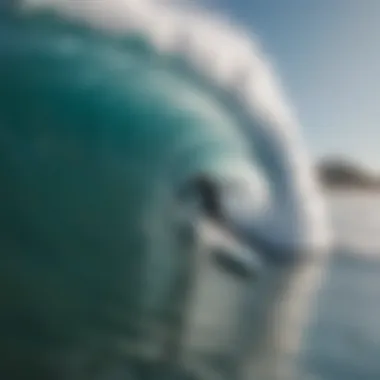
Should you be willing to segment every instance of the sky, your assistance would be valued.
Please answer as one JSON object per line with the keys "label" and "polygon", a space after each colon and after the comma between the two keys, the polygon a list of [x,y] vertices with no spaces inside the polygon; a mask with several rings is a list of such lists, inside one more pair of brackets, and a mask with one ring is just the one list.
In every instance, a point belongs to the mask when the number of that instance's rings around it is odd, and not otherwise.
{"label": "sky", "polygon": [[332,157],[347,157],[376,171],[380,171],[380,0],[203,0],[206,6],[228,15],[234,20],[258,35],[266,51],[274,62],[291,101],[296,108],[312,155],[317,159],[327,156]]}

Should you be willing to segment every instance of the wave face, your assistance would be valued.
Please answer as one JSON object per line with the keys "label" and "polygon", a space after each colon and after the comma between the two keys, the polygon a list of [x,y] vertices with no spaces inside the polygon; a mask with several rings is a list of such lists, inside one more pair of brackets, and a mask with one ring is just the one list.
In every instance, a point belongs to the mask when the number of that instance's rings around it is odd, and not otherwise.
{"label": "wave face", "polygon": [[[160,336],[164,328],[158,321],[170,306],[172,290],[184,261],[194,249],[178,238],[181,232],[176,229],[185,219],[190,227],[198,216],[196,207],[186,207],[175,197],[182,185],[200,174],[212,179],[221,191],[222,207],[230,222],[245,235],[270,243],[284,259],[296,252],[306,256],[315,252],[322,256],[330,241],[322,202],[295,118],[286,103],[270,66],[256,42],[227,22],[198,11],[152,1],[63,1],[25,0],[21,2],[24,14],[5,18],[0,24],[0,50],[4,58],[0,67],[1,129],[1,155],[7,169],[1,172],[2,180],[12,190],[3,194],[5,215],[12,216],[16,232],[33,228],[28,238],[38,254],[33,252],[33,259],[22,248],[1,279],[14,285],[15,278],[28,278],[31,309],[50,329],[46,334],[57,333],[56,326],[71,324],[62,334],[87,328],[132,337],[136,331]],[[248,378],[260,378],[260,371],[271,371],[276,360],[281,363],[297,350],[303,315],[315,284],[315,268],[274,265],[265,274],[265,279],[252,295],[251,288],[229,280],[232,297],[220,286],[205,286],[211,291],[202,300],[203,308],[216,299],[218,308],[204,320],[204,312],[194,313],[190,346],[195,350],[218,348],[229,323],[227,309],[241,312],[230,317],[239,327],[236,352],[249,351],[254,343]],[[41,304],[41,288],[50,290]],[[284,378],[267,373],[262,379]],[[201,283],[213,276],[206,270]],[[215,319],[227,317],[219,327]],[[20,220],[26,220],[26,226],[18,226]],[[12,241],[4,241],[13,250]],[[204,330],[212,331],[205,339]]]}

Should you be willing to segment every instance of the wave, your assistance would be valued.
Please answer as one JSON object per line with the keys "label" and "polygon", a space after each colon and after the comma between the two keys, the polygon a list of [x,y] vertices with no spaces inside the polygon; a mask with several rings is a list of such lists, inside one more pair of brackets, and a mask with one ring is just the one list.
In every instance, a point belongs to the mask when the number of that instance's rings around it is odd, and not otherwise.
{"label": "wave", "polygon": [[91,2],[78,0],[25,0],[21,3],[27,12],[50,8],[61,16],[86,23],[96,29],[124,37],[127,41],[129,36],[139,34],[147,40],[159,60],[165,57],[175,57],[178,72],[191,72],[193,82],[202,82],[203,87],[235,118],[237,128],[247,135],[255,160],[264,167],[274,194],[275,204],[267,215],[259,220],[251,219],[251,225],[255,225],[256,230],[285,246],[302,247],[309,249],[313,247],[327,247],[329,239],[329,233],[325,217],[322,199],[301,135],[300,128],[294,111],[289,105],[272,65],[263,52],[257,39],[225,18],[209,14],[205,11],[185,3],[174,3],[165,1],[139,0],[116,0]]}
{"label": "wave", "polygon": [[[251,237],[277,245],[279,255],[286,258],[294,251],[307,255],[314,249],[321,253],[329,245],[328,230],[322,199],[301,136],[301,131],[272,68],[256,40],[226,20],[193,8],[187,12],[184,6],[150,1],[23,0],[25,12],[39,12],[50,7],[60,19],[44,15],[21,18],[28,31],[18,27],[18,19],[9,27],[0,22],[0,28],[13,33],[11,42],[0,40],[11,78],[9,83],[3,70],[1,80],[11,85],[0,93],[13,96],[3,96],[2,118],[13,117],[11,126],[20,125],[27,129],[28,137],[12,129],[3,141],[3,151],[15,167],[10,172],[24,175],[23,187],[48,189],[45,179],[50,180],[49,197],[41,197],[36,189],[33,194],[36,201],[25,200],[25,208],[34,216],[46,209],[43,234],[61,237],[66,225],[71,228],[73,219],[79,220],[80,228],[99,231],[111,245],[110,255],[95,256],[102,270],[100,278],[110,275],[110,293],[116,292],[132,311],[140,304],[149,321],[160,311],[172,310],[172,293],[185,253],[184,240],[178,242],[178,234],[190,232],[174,229],[193,222],[193,208],[173,197],[173,182],[179,183],[203,171],[218,177],[218,185],[228,190],[231,183],[235,186],[221,202],[229,217]],[[242,365],[253,374],[276,372],[284,360],[289,363],[297,355],[313,292],[324,266],[323,260],[300,266],[268,264],[253,293],[251,286],[233,281],[231,290],[242,297],[226,297],[227,292],[217,286],[221,306],[233,312],[230,320],[236,345],[236,357],[253,358]],[[217,296],[209,286],[199,286],[209,329],[216,326],[214,316],[224,318],[224,312],[207,313]],[[81,281],[88,278],[97,290],[99,278],[91,272],[92,266],[84,259],[83,266],[71,264]],[[57,158],[65,169],[57,176],[46,176],[45,169],[54,174],[57,162],[49,157]],[[64,197],[61,186],[75,195],[75,205]],[[203,337],[202,324],[194,321],[195,337]],[[22,113],[13,111],[18,102],[28,105]],[[44,131],[45,122],[40,124],[40,114],[52,121]],[[107,321],[119,323],[111,308]],[[112,186],[116,172],[123,186]],[[107,314],[107,301],[104,310],[100,301],[95,308]],[[124,313],[120,313],[120,322],[131,323]],[[198,239],[204,231],[195,229]],[[268,249],[259,258],[268,258]],[[186,223],[176,223],[183,216]],[[206,272],[202,279],[211,280]],[[25,71],[25,61],[31,66]]]}

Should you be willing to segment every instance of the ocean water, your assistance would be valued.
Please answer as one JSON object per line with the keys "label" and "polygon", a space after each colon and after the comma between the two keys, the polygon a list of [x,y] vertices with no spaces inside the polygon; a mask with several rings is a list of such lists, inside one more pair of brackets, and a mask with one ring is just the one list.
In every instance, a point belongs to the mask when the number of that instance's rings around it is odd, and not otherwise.
{"label": "ocean water", "polygon": [[305,370],[307,374],[304,378],[327,380],[380,380],[380,194],[361,194],[349,192],[328,194],[328,200],[335,237],[336,248],[332,257],[327,276],[319,295],[314,317],[309,329],[305,345]]}

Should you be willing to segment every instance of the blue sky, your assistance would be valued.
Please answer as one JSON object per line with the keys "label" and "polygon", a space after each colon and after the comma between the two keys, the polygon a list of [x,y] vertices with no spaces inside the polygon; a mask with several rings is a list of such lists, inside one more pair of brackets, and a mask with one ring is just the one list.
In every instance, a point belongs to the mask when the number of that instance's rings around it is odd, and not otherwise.
{"label": "blue sky", "polygon": [[204,0],[210,6],[230,15],[234,19],[252,29],[260,38],[267,52],[273,59],[288,93],[297,109],[309,147],[314,157],[345,155],[376,170],[380,170],[380,0]]}

